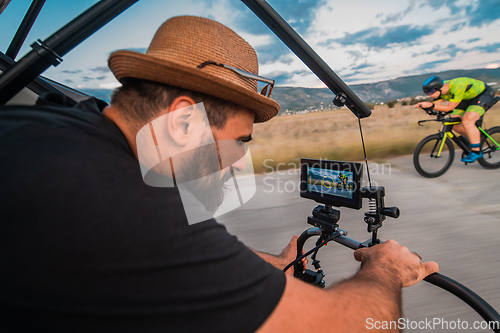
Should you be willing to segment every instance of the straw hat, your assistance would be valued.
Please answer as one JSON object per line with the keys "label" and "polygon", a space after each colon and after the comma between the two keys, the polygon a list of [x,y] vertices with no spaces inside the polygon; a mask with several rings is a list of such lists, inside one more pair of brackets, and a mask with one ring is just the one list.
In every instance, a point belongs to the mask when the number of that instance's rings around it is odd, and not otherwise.
{"label": "straw hat", "polygon": [[167,20],[157,31],[148,49],[145,54],[123,50],[112,53],[109,58],[108,64],[115,77],[120,81],[124,78],[130,77],[158,82],[202,93],[228,101],[250,109],[256,113],[255,122],[263,122],[275,117],[279,110],[278,103],[267,97],[257,92],[257,81],[241,76],[229,69],[213,65],[209,65],[200,69],[196,67],[205,61],[216,61],[251,73],[258,74],[258,61],[254,49],[242,38],[233,31],[220,23],[205,18],[189,16],[179,16]]}

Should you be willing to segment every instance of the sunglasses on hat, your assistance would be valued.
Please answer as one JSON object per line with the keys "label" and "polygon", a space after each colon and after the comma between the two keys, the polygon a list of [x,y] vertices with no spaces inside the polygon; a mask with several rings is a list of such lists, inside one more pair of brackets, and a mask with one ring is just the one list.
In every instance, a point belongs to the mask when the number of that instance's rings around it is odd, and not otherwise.
{"label": "sunglasses on hat", "polygon": [[267,83],[261,90],[260,94],[266,97],[270,98],[275,82],[275,80],[270,79],[248,72],[242,70],[234,67],[213,61],[209,60],[204,62],[197,66],[198,70],[208,65],[213,65],[225,68],[231,70],[236,73],[243,77],[251,79],[262,82]]}

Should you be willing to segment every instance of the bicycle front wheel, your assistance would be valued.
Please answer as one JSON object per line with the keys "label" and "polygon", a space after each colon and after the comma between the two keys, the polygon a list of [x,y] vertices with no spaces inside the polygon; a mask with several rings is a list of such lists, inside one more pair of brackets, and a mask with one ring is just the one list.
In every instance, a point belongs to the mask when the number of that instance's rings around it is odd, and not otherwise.
{"label": "bicycle front wheel", "polygon": [[487,169],[495,169],[500,168],[500,127],[494,127],[486,131],[490,137],[487,137],[482,134],[482,138],[480,148],[483,153],[483,158],[479,159],[478,161],[480,165]]}
{"label": "bicycle front wheel", "polygon": [[413,160],[414,166],[417,172],[424,177],[431,178],[439,177],[447,171],[452,164],[455,154],[453,142],[449,139],[445,140],[442,151],[438,153],[443,141],[447,137],[443,137],[439,134],[434,134],[423,139],[417,146],[414,153]]}

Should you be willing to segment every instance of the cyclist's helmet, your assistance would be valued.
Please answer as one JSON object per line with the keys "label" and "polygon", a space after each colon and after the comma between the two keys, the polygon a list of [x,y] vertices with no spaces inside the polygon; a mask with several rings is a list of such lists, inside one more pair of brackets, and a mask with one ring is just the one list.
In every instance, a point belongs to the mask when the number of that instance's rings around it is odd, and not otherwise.
{"label": "cyclist's helmet", "polygon": [[426,94],[430,95],[439,90],[443,87],[443,80],[440,78],[436,76],[432,76],[430,77],[424,81],[423,86],[423,92]]}

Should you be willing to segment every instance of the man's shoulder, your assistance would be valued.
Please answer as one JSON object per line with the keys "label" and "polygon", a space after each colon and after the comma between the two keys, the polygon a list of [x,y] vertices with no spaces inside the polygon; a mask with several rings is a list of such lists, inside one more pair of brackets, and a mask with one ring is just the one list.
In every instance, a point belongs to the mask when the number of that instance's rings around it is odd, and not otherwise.
{"label": "man's shoulder", "polygon": [[478,80],[473,78],[465,77],[460,77],[447,81],[445,81],[445,83],[448,82],[450,83],[450,86],[459,87],[466,86],[474,84],[474,85],[479,84],[483,84],[483,81]]}
{"label": "man's shoulder", "polygon": [[453,97],[457,100],[469,100],[475,97],[485,90],[485,83],[479,80],[467,77],[460,77],[449,81],[450,83],[450,93],[456,97]]}
{"label": "man's shoulder", "polygon": [[[0,107],[0,139],[5,142],[5,140],[12,141],[21,145],[28,142],[43,149],[42,145],[47,144],[47,140],[51,140],[50,145],[54,147],[70,142],[83,142],[87,141],[90,146],[97,139],[102,142],[96,146],[100,147],[108,143],[113,143],[130,152],[128,145],[125,138],[116,125],[105,118],[97,107],[92,106],[91,101],[81,107],[53,106],[42,105],[28,106],[17,105]],[[89,136],[94,139],[89,141]]]}
{"label": "man's shoulder", "polygon": [[[28,137],[31,132],[27,129],[35,127],[43,127],[47,129],[47,135],[48,135],[59,129],[70,128],[75,131],[75,135],[79,132],[84,132],[89,129],[95,128],[95,123],[99,121],[100,115],[82,110],[65,107],[43,106],[29,106],[15,105],[0,108],[0,121],[3,125],[0,129],[0,135],[5,136],[12,136],[16,134],[22,134]],[[8,130],[12,128],[17,128],[16,133]]]}
{"label": "man's shoulder", "polygon": [[466,84],[467,80],[468,79],[463,77],[460,77],[449,80],[448,83],[450,84],[450,88],[459,86],[463,84]]}
{"label": "man's shoulder", "polygon": [[[146,188],[142,181],[138,164],[121,134],[117,128],[98,113],[85,110],[61,107],[43,106],[13,106],[0,108],[0,158],[3,162],[0,166],[0,180],[5,188],[9,189],[2,201],[12,201],[12,207],[19,208],[24,205],[28,210],[21,214],[27,218],[47,218],[56,212],[61,218],[70,219],[80,218],[87,207],[106,214],[105,206],[113,207],[111,198],[131,201],[134,192],[145,193],[154,189]],[[29,196],[31,200],[29,204],[18,199]],[[2,205],[3,208],[15,215],[14,211]]]}
{"label": "man's shoulder", "polygon": [[463,95],[469,83],[468,78],[460,77],[447,81],[449,85],[449,93],[447,93],[451,95],[451,100],[454,100],[458,98]]}

